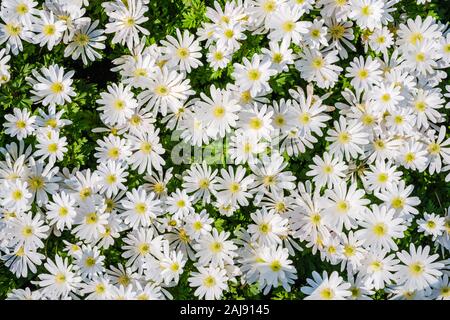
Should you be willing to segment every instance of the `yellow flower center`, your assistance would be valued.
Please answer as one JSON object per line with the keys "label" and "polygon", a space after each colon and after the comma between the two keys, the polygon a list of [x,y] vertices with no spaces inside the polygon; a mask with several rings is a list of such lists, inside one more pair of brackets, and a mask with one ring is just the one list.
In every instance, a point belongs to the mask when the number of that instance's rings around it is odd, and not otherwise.
{"label": "yellow flower center", "polygon": [[283,60],[283,55],[280,53],[274,53],[272,59],[272,61],[276,64],[280,64]]}
{"label": "yellow flower center", "polygon": [[90,39],[88,35],[86,34],[79,33],[74,36],[74,42],[78,44],[80,46],[85,46],[89,43]]}
{"label": "yellow flower center", "polygon": [[90,224],[88,225],[94,224],[98,222],[98,217],[96,213],[94,212],[87,214],[85,218],[85,219],[86,224]]}
{"label": "yellow flower center", "polygon": [[124,109],[126,105],[125,101],[121,100],[122,99],[118,99],[114,101],[113,106],[114,108],[118,110],[122,110]]}
{"label": "yellow flower center", "polygon": [[410,265],[409,268],[410,271],[413,276],[420,276],[424,271],[424,267],[422,263],[418,262],[417,262]]}
{"label": "yellow flower center", "polygon": [[382,102],[387,103],[391,100],[391,95],[388,93],[386,93],[382,95],[381,98]]}
{"label": "yellow flower center", "polygon": [[213,116],[216,118],[223,118],[225,114],[225,108],[222,106],[216,106],[215,108],[214,106],[213,112]]}
{"label": "yellow flower center", "polygon": [[381,237],[385,236],[387,232],[387,226],[383,223],[379,223],[373,226],[373,232],[376,236]]}
{"label": "yellow flower center", "polygon": [[434,142],[429,144],[427,149],[430,154],[435,154],[433,155],[439,154],[441,148],[440,145]]}
{"label": "yellow flower center", "polygon": [[214,60],[219,61],[220,61],[224,58],[224,54],[222,52],[218,51],[216,51],[213,56],[214,58]]}
{"label": "yellow flower center", "polygon": [[62,284],[66,282],[66,278],[65,274],[61,273],[57,273],[55,277],[55,282],[58,284]]}
{"label": "yellow flower center", "polygon": [[68,215],[69,210],[65,207],[60,207],[58,211],[59,216],[64,217]]}
{"label": "yellow flower center", "polygon": [[308,125],[306,124],[310,123],[311,119],[311,115],[309,113],[305,112],[304,111],[301,115],[300,113],[299,120],[302,125]]}
{"label": "yellow flower center", "polygon": [[271,225],[267,223],[262,223],[259,227],[260,232],[264,234],[266,234],[270,232],[271,230]]}
{"label": "yellow flower center", "polygon": [[169,95],[169,91],[170,92],[168,87],[163,85],[160,85],[155,88],[155,92],[156,94],[161,96],[165,96]]}
{"label": "yellow flower center", "polygon": [[85,262],[85,266],[89,268],[94,266],[96,262],[97,261],[93,258],[95,257],[90,256],[86,258]]}
{"label": "yellow flower center", "polygon": [[150,248],[149,244],[145,243],[139,245],[138,250],[140,254],[141,255],[145,255],[149,253],[150,252]]}
{"label": "yellow flower center", "polygon": [[395,209],[399,209],[404,207],[405,201],[403,198],[399,197],[394,197],[396,198],[393,198],[391,202],[391,206]]}
{"label": "yellow flower center", "polygon": [[214,253],[218,253],[222,251],[222,244],[218,242],[213,242],[210,246],[210,250]]}
{"label": "yellow flower center", "polygon": [[320,295],[323,299],[327,300],[331,300],[334,296],[334,291],[330,288],[325,288],[320,291]]}
{"label": "yellow flower center", "polygon": [[16,13],[18,13],[20,15],[24,15],[29,12],[29,10],[28,6],[24,3],[21,3],[16,6]]}
{"label": "yellow flower center", "polygon": [[379,183],[386,183],[388,180],[388,174],[384,173],[381,173],[379,174],[377,179]]}
{"label": "yellow flower center", "polygon": [[9,24],[6,24],[5,28],[7,32],[10,36],[17,36],[21,33],[22,29],[20,25],[11,23],[7,23]]}
{"label": "yellow flower center", "polygon": [[225,30],[224,34],[226,38],[230,39],[234,37],[234,31],[232,29],[229,29]]}
{"label": "yellow flower center", "polygon": [[204,178],[203,178],[199,180],[199,187],[202,189],[206,189],[208,188],[210,183],[208,179]]}
{"label": "yellow flower center", "polygon": [[262,6],[262,10],[263,9],[265,13],[269,13],[273,12],[276,8],[276,4],[274,0],[266,0]]}
{"label": "yellow flower center", "polygon": [[278,272],[282,269],[282,265],[281,264],[278,260],[275,260],[271,262],[270,267],[273,272]]}
{"label": "yellow flower center", "polygon": [[133,17],[129,17],[125,19],[124,20],[123,22],[126,27],[130,27],[129,28],[134,26],[135,24],[135,19]]}
{"label": "yellow flower center", "polygon": [[287,32],[292,32],[295,28],[295,23],[292,21],[287,21],[283,23],[282,26],[283,31],[289,33]]}
{"label": "yellow flower center", "polygon": [[257,117],[253,117],[252,119],[251,117],[249,124],[250,128],[254,130],[258,130],[262,128],[263,124],[263,121]]}
{"label": "yellow flower center", "polygon": [[56,29],[55,25],[51,24],[47,25],[46,24],[43,28],[43,31],[44,35],[49,36],[51,36],[55,34],[56,30]]}
{"label": "yellow flower center", "polygon": [[421,33],[417,32],[412,34],[411,33],[410,39],[410,43],[414,45],[418,42],[422,42],[424,39],[423,35]]}
{"label": "yellow flower center", "polygon": [[369,75],[368,70],[364,69],[360,69],[362,70],[359,70],[358,74],[359,78],[363,79],[363,80],[367,78]]}
{"label": "yellow flower center", "polygon": [[424,53],[422,52],[420,52],[416,54],[416,58],[415,56],[417,62],[424,62],[426,57]]}
{"label": "yellow flower center", "polygon": [[146,154],[147,154],[151,153],[152,149],[152,145],[148,142],[142,142],[140,147],[140,151]]}
{"label": "yellow flower center", "polygon": [[32,190],[35,191],[43,188],[44,184],[44,181],[42,177],[37,176],[33,176],[28,179],[28,181],[29,185]]}
{"label": "yellow flower center", "polygon": [[58,94],[64,91],[64,85],[60,82],[56,82],[54,83],[50,86],[51,93],[52,92],[54,94]]}
{"label": "yellow flower center", "polygon": [[369,5],[365,5],[367,6],[363,6],[361,9],[361,11],[362,15],[366,16],[370,16],[372,13],[372,11]]}
{"label": "yellow flower center", "polygon": [[117,159],[118,158],[120,154],[120,150],[116,147],[113,147],[108,150],[108,156],[113,159]]}
{"label": "yellow flower center", "polygon": [[92,192],[92,191],[89,187],[85,187],[80,190],[79,195],[82,200],[84,200],[90,196],[91,196]]}
{"label": "yellow flower center", "polygon": [[232,193],[236,193],[240,191],[240,186],[237,182],[233,182],[232,184],[231,182],[229,189]]}
{"label": "yellow flower center", "polygon": [[312,60],[312,67],[317,68],[315,69],[319,69],[323,67],[324,65],[324,61],[322,57],[317,57]]}
{"label": "yellow flower center", "polygon": [[135,205],[135,211],[140,215],[142,215],[146,213],[147,209],[147,207],[145,203],[141,202],[140,202]]}
{"label": "yellow flower center", "polygon": [[22,230],[22,235],[25,237],[29,237],[33,235],[33,228],[30,226],[25,226]]}
{"label": "yellow flower center", "polygon": [[247,74],[249,80],[253,81],[257,81],[259,80],[261,76],[261,72],[257,69],[250,69]]}
{"label": "yellow flower center", "polygon": [[22,199],[23,198],[23,194],[22,191],[17,189],[18,190],[16,190],[12,192],[12,196],[13,200],[18,201]]}
{"label": "yellow flower center", "polygon": [[209,288],[213,287],[216,283],[216,282],[215,278],[211,276],[207,276],[203,281],[204,286]]}
{"label": "yellow flower center", "polygon": [[410,163],[412,162],[416,159],[415,154],[411,152],[407,152],[404,157],[404,159],[406,163]]}
{"label": "yellow flower center", "polygon": [[344,131],[345,132],[341,132],[338,136],[338,140],[341,144],[345,144],[349,143],[350,139],[350,135],[349,133]]}
{"label": "yellow flower center", "polygon": [[349,206],[347,202],[343,200],[339,200],[341,201],[338,201],[336,205],[337,209],[337,211],[341,213],[345,213],[349,210]]}
{"label": "yellow flower center", "polygon": [[177,51],[177,56],[181,59],[185,59],[189,57],[189,53],[190,54],[188,49],[186,48],[178,48]]}

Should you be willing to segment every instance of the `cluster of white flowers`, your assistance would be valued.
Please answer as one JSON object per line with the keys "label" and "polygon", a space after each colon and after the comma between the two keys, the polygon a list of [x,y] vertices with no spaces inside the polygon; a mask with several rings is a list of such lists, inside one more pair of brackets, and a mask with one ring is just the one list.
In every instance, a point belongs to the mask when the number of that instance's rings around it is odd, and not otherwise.
{"label": "cluster of white flowers", "polygon": [[[109,33],[112,42],[128,48],[131,53],[112,61],[121,81],[108,86],[95,103],[104,128],[94,128],[105,136],[97,141],[95,170],[59,168],[58,164],[67,152],[67,140],[59,131],[71,123],[60,108],[77,95],[72,78],[75,73],[55,64],[34,71],[27,79],[33,104],[43,106],[34,113],[17,107],[5,117],[5,133],[17,140],[0,149],[0,257],[16,277],[25,277],[43,267],[33,282],[36,288],[15,289],[8,295],[12,299],[171,299],[170,288],[177,286],[188,262],[195,265],[187,280],[197,298],[220,299],[230,283],[257,284],[264,295],[280,285],[287,291],[297,284],[308,299],[369,299],[377,290],[384,290],[390,299],[409,298],[450,299],[450,262],[445,259],[450,250],[450,208],[431,214],[415,209],[421,202],[412,185],[402,180],[404,170],[443,175],[450,170],[450,139],[446,139],[445,97],[450,97],[440,89],[450,63],[450,27],[434,19],[403,16],[394,24],[393,15],[400,0],[238,0],[206,9],[207,23],[203,23],[195,35],[184,29],[157,44],[147,45],[144,36],[153,33],[142,26],[147,20],[148,0],[109,1],[101,3],[109,20],[104,29],[98,29],[99,21],[85,16],[87,0],[47,0],[40,10],[34,0],[3,0],[0,15],[0,43],[7,44],[0,52],[0,84],[9,80],[7,61],[23,49],[22,40],[51,49],[64,44],[64,55],[87,62],[99,59]],[[166,164],[170,151],[163,148],[157,123],[180,133],[184,143],[200,147],[230,136],[227,155],[232,161],[225,167],[205,162],[193,163],[181,176],[171,174],[173,169]],[[205,92],[193,91],[188,75],[205,65],[216,71],[228,67],[249,35],[266,35],[269,44],[260,52],[233,64],[232,82],[221,88],[212,85]],[[306,248],[329,265],[340,265],[341,273],[316,270],[309,279],[299,279],[293,260]],[[272,102],[270,80],[282,73],[293,71],[309,84],[304,88],[286,88],[286,98]],[[288,171],[289,159],[311,151],[320,140],[327,141],[327,151],[313,156],[306,174],[311,181],[299,181],[294,172]],[[413,244],[408,248],[397,247],[406,230],[423,233],[434,246]],[[227,231],[227,219],[247,207],[252,223]],[[62,237],[65,244],[64,255],[46,256],[44,250],[50,237]],[[325,104],[339,79],[348,79],[349,85],[341,94],[346,103]],[[105,252],[119,242],[124,265],[105,265]],[[146,183],[131,189],[126,184],[131,170],[144,177]],[[354,31],[360,32],[365,54],[348,59],[355,52]],[[219,229],[214,220],[221,215],[226,223]],[[330,92],[321,96],[314,94],[314,87]],[[34,136],[34,144],[25,145],[24,138]],[[170,191],[168,186],[173,180],[178,187]]]}

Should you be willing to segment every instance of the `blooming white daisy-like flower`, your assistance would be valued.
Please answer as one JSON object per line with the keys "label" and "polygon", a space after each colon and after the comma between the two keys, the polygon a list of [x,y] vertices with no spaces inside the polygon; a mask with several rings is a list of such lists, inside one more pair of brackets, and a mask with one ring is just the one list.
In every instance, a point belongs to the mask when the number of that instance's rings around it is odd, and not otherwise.
{"label": "blooming white daisy-like flower", "polygon": [[423,232],[427,235],[431,235],[433,239],[433,240],[440,236],[440,235],[444,233],[445,229],[445,218],[437,215],[433,213],[429,214],[425,212],[424,211],[423,219],[419,219],[417,222],[418,226],[418,230],[419,232]]}
{"label": "blooming white daisy-like flower", "polygon": [[162,210],[160,206],[161,201],[155,198],[154,192],[148,193],[142,188],[138,189],[134,189],[126,193],[126,199],[121,200],[121,204],[125,210],[122,214],[125,223],[134,229],[141,227],[148,227],[154,223],[154,219],[162,213]]}
{"label": "blooming white daisy-like flower", "polygon": [[41,68],[40,73],[35,70],[31,71],[34,78],[30,77],[26,77],[26,79],[32,87],[31,93],[34,95],[30,98],[35,102],[41,103],[45,106],[63,105],[67,102],[72,102],[71,97],[74,97],[76,94],[72,87],[74,71],[64,72],[64,68],[56,64]]}
{"label": "blooming white daisy-like flower", "polygon": [[34,132],[35,128],[34,123],[36,119],[36,116],[32,116],[29,110],[25,109],[13,108],[13,114],[6,114],[4,118],[8,121],[2,125],[6,128],[4,132],[12,137],[17,137],[17,139],[21,140],[25,138]]}
{"label": "blooming white daisy-like flower", "polygon": [[313,181],[317,187],[327,186],[327,188],[331,188],[339,184],[345,177],[345,172],[349,167],[341,160],[338,157],[334,158],[327,152],[323,153],[323,158],[317,155],[314,156],[313,160],[314,164],[308,166],[311,170],[306,173],[307,176],[313,176]]}
{"label": "blooming white daisy-like flower", "polygon": [[193,246],[196,251],[196,257],[198,257],[198,262],[202,265],[219,266],[217,267],[223,268],[225,264],[233,265],[233,258],[237,256],[236,252],[237,247],[232,240],[227,240],[231,234],[227,232],[218,232],[216,228],[212,229],[212,233],[208,233],[202,236],[198,239],[198,243]]}
{"label": "blooming white daisy-like flower", "polygon": [[438,254],[429,255],[430,251],[429,245],[424,247],[420,246],[416,247],[412,242],[409,248],[409,252],[404,250],[397,252],[397,256],[403,264],[396,265],[396,276],[399,284],[403,285],[407,290],[421,290],[437,280],[437,278],[443,273],[439,270],[445,265],[440,262],[434,262],[439,258]]}
{"label": "blooming white daisy-like flower", "polygon": [[61,191],[60,193],[56,193],[52,195],[52,201],[46,204],[47,211],[46,216],[49,221],[49,225],[56,225],[56,228],[61,231],[66,228],[70,230],[74,221],[76,215],[75,206],[76,201],[71,195]]}
{"label": "blooming white daisy-like flower", "polygon": [[167,115],[168,108],[175,110],[187,100],[189,96],[193,95],[195,92],[191,88],[189,79],[185,79],[184,75],[174,70],[170,70],[165,66],[161,69],[157,69],[156,73],[152,80],[148,83],[148,88],[140,93],[137,98],[141,105],[147,104],[145,105],[156,114],[156,113],[160,112],[163,116]]}
{"label": "blooming white daisy-like flower", "polygon": [[122,125],[126,123],[128,119],[132,117],[134,111],[137,107],[137,102],[129,86],[124,86],[123,83],[119,83],[119,85],[115,84],[107,87],[108,92],[104,92],[100,93],[101,98],[96,101],[100,106],[98,109],[99,111],[103,112],[104,116],[102,119],[106,124],[117,125]]}
{"label": "blooming white daisy-like flower", "polygon": [[287,248],[282,248],[281,246],[275,247],[272,246],[268,247],[263,247],[260,254],[257,267],[259,271],[259,288],[264,289],[263,294],[267,294],[272,287],[277,287],[281,284],[284,289],[289,293],[291,289],[291,286],[297,278],[296,271],[292,264],[292,260],[289,260],[289,256]]}
{"label": "blooming white daisy-like flower", "polygon": [[257,242],[262,245],[266,245],[268,246],[281,243],[282,237],[286,236],[288,230],[287,226],[288,220],[284,218],[278,214],[268,211],[264,207],[262,210],[258,210],[250,215],[254,223],[248,226],[248,231],[251,236],[252,240]]}
{"label": "blooming white daisy-like flower", "polygon": [[99,20],[95,20],[94,22],[90,23],[84,23],[79,27],[75,30],[73,35],[72,40],[66,47],[64,51],[64,56],[66,57],[71,56],[73,60],[77,60],[80,56],[85,65],[87,65],[89,61],[94,61],[101,58],[101,54],[97,50],[102,50],[106,47],[103,41],[106,40],[106,36],[103,35],[104,31],[103,29],[96,29],[99,24]]}
{"label": "blooming white daisy-like flower", "polygon": [[213,138],[217,137],[224,138],[225,134],[230,132],[232,128],[236,127],[238,118],[237,112],[242,109],[237,100],[232,97],[229,91],[219,90],[213,84],[210,88],[211,98],[202,93],[201,94],[202,99],[195,104],[197,108],[195,112],[199,115],[199,120],[203,122],[208,128],[209,135]]}
{"label": "blooming white daisy-like flower", "polygon": [[304,11],[300,8],[282,4],[279,9],[275,11],[268,21],[266,27],[270,29],[270,34],[269,32],[268,38],[273,41],[285,41],[289,43],[292,41],[295,44],[299,45],[302,39],[302,34],[306,34],[308,32],[308,28],[311,26],[311,22],[307,21],[299,21]]}
{"label": "blooming white daisy-like flower", "polygon": [[163,49],[165,53],[165,58],[168,62],[168,66],[174,66],[178,67],[180,71],[185,71],[188,73],[190,73],[192,69],[195,69],[204,64],[198,59],[202,57],[200,44],[196,39],[195,41],[195,36],[191,35],[188,30],[184,30],[183,34],[181,34],[180,30],[176,29],[177,38],[176,39],[172,36],[167,36],[167,40],[162,40],[161,43],[164,47]]}
{"label": "blooming white daisy-like flower", "polygon": [[129,173],[125,171],[127,169],[120,163],[109,160],[105,163],[101,163],[98,168],[97,172],[100,179],[101,188],[99,191],[104,194],[108,197],[115,195],[121,190],[128,190],[124,184]]}
{"label": "blooming white daisy-like flower", "polygon": [[217,188],[218,192],[216,197],[223,200],[225,202],[230,202],[234,205],[238,204],[241,206],[246,206],[249,204],[248,199],[252,197],[248,190],[249,185],[254,181],[253,177],[249,175],[247,177],[244,167],[238,166],[235,172],[232,166],[228,166],[228,171],[222,168],[220,172],[221,176],[216,179],[218,183]]}
{"label": "blooming white daisy-like flower", "polygon": [[131,157],[128,155],[128,162],[133,170],[137,169],[140,174],[145,173],[151,174],[153,170],[161,171],[162,167],[165,163],[165,160],[161,156],[166,152],[159,140],[159,129],[154,130],[156,131],[141,132],[131,135],[127,135],[128,142],[130,143]]}
{"label": "blooming white daisy-like flower", "polygon": [[139,32],[145,35],[149,35],[149,31],[140,25],[148,20],[149,18],[144,16],[148,8],[141,0],[129,0],[126,4],[121,1],[114,1],[113,4],[106,2],[102,3],[110,20],[111,21],[105,25],[105,33],[108,34],[115,33],[111,43],[120,43],[122,46],[126,44],[129,49],[132,50],[135,44],[139,44]]}
{"label": "blooming white daisy-like flower", "polygon": [[198,272],[192,272],[190,277],[188,279],[191,287],[197,288],[193,294],[200,299],[206,298],[204,299],[209,300],[219,299],[223,296],[223,291],[228,289],[226,271],[227,270],[211,266],[207,267],[198,267]]}
{"label": "blooming white daisy-like flower", "polygon": [[314,270],[312,274],[312,279],[308,278],[306,281],[309,286],[305,286],[301,288],[302,292],[308,296],[304,300],[343,300],[350,296],[351,296],[350,288],[352,284],[344,282],[343,278],[334,270],[329,277],[327,272],[324,270],[322,276]]}
{"label": "blooming white daisy-like flower", "polygon": [[363,56],[358,56],[360,57],[355,57],[348,68],[346,68],[347,73],[346,76],[352,78],[351,84],[357,91],[364,90],[367,92],[371,89],[374,84],[378,84],[382,80],[381,76],[382,72],[380,69],[380,64],[377,60],[373,60],[370,56],[365,62]]}
{"label": "blooming white daisy-like flower", "polygon": [[395,210],[393,209],[389,209],[385,206],[372,205],[370,210],[367,210],[363,218],[358,223],[363,228],[355,232],[357,235],[364,239],[364,246],[376,250],[397,250],[398,248],[393,239],[404,238],[404,231],[408,228],[404,224],[404,220],[400,218],[394,218]]}
{"label": "blooming white daisy-like flower", "polygon": [[271,67],[272,63],[269,61],[263,61],[260,55],[256,54],[252,57],[251,61],[244,57],[242,61],[244,64],[234,63],[234,70],[232,76],[234,77],[236,85],[242,90],[249,90],[252,96],[255,96],[261,93],[268,92],[270,87],[268,81],[270,77],[276,74],[276,70]]}
{"label": "blooming white daisy-like flower", "polygon": [[318,87],[326,89],[334,86],[338,79],[339,74],[344,69],[332,63],[339,61],[338,55],[338,51],[334,50],[327,52],[326,54],[321,51],[314,49],[306,48],[300,55],[300,59],[296,61],[295,66],[300,72],[302,78],[309,82],[314,81]]}
{"label": "blooming white daisy-like flower", "polygon": [[55,19],[55,17],[52,11],[43,10],[39,12],[39,18],[35,18],[31,30],[36,33],[33,39],[34,43],[38,44],[42,47],[46,45],[48,50],[52,50],[52,48],[58,44],[63,38],[63,34],[67,28],[67,26],[64,21]]}
{"label": "blooming white daisy-like flower", "polygon": [[349,6],[351,9],[349,13],[349,18],[355,20],[357,25],[363,29],[368,29],[371,31],[380,24],[382,16],[384,4],[382,0],[349,0]]}
{"label": "blooming white daisy-like flower", "polygon": [[64,296],[71,292],[75,291],[80,287],[81,277],[76,274],[73,265],[69,264],[67,258],[63,258],[56,254],[54,262],[48,258],[47,261],[44,265],[48,273],[43,273],[38,275],[39,280],[35,282],[42,288],[42,293],[52,298],[59,298]]}

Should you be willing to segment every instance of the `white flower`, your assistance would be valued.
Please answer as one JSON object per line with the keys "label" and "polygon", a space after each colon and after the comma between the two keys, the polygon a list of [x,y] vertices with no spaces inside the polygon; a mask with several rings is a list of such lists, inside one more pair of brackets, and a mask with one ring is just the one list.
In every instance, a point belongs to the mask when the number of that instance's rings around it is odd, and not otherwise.
{"label": "white flower", "polygon": [[232,66],[234,66],[233,76],[236,84],[242,91],[249,90],[252,96],[256,96],[261,93],[263,94],[269,91],[270,87],[268,82],[271,76],[276,74],[276,70],[271,68],[271,61],[262,61],[261,57],[257,54],[254,54],[250,62],[245,56],[242,60],[243,64],[236,63]]}
{"label": "white flower", "polygon": [[64,51],[64,57],[71,56],[73,60],[77,60],[80,56],[84,64],[87,65],[89,61],[94,61],[101,58],[101,54],[97,50],[101,50],[105,49],[105,45],[102,41],[106,40],[106,36],[103,35],[104,31],[103,29],[96,29],[99,23],[99,20],[97,20],[92,23],[84,23],[75,30],[73,35],[72,40],[66,47]]}
{"label": "white flower", "polygon": [[119,85],[115,84],[107,87],[108,92],[104,92],[100,93],[101,99],[99,99],[95,102],[101,105],[98,110],[104,113],[102,119],[104,123],[114,125],[122,125],[126,123],[128,119],[132,116],[135,108],[137,108],[137,102],[129,86],[124,87],[123,83],[119,83]]}
{"label": "white flower", "polygon": [[397,252],[397,256],[403,264],[396,265],[396,276],[399,284],[404,286],[407,290],[421,290],[426,288],[437,280],[437,278],[443,273],[439,270],[443,268],[444,264],[439,262],[435,262],[439,257],[438,253],[430,256],[430,247],[428,246],[423,247],[418,245],[417,249],[413,243],[410,243],[409,252],[402,250],[401,252]]}
{"label": "white flower", "polygon": [[196,251],[196,257],[199,259],[198,264],[203,265],[217,266],[223,268],[225,264],[233,265],[233,258],[237,256],[236,252],[237,247],[232,240],[227,240],[231,234],[228,232],[218,232],[216,228],[212,229],[212,233],[208,233],[202,236],[198,239],[198,243],[193,246]]}
{"label": "white flower", "polygon": [[162,40],[161,43],[164,47],[163,49],[165,53],[165,58],[168,62],[168,66],[176,66],[181,71],[185,71],[188,73],[190,73],[192,69],[195,69],[204,64],[199,60],[202,56],[201,52],[201,48],[198,41],[195,40],[195,36],[191,35],[188,30],[184,30],[183,35],[181,33],[179,29],[176,29],[177,39],[172,36],[168,35],[166,40]]}
{"label": "white flower", "polygon": [[31,114],[28,110],[24,109],[14,108],[13,111],[14,115],[10,114],[6,114],[4,118],[8,121],[2,125],[6,128],[5,133],[13,137],[17,136],[17,139],[21,140],[25,138],[29,135],[33,133],[35,129],[34,123],[36,119],[36,116],[31,116]]}
{"label": "white flower", "polygon": [[80,285],[81,279],[74,271],[74,266],[68,263],[68,258],[62,258],[56,254],[54,262],[48,258],[46,263],[44,265],[48,273],[42,273],[38,275],[39,280],[35,282],[42,288],[42,293],[54,299],[65,296],[69,293],[78,289]]}
{"label": "white flower", "polygon": [[161,205],[161,201],[155,198],[155,194],[152,192],[148,194],[142,187],[138,189],[134,189],[126,193],[126,199],[121,200],[121,204],[125,210],[122,214],[125,223],[134,229],[141,227],[148,227],[154,223],[154,219],[162,213]]}
{"label": "white flower", "polygon": [[40,13],[40,17],[34,19],[34,22],[31,28],[36,34],[33,38],[34,43],[38,44],[42,47],[46,44],[49,51],[62,40],[63,34],[67,28],[65,22],[61,20],[56,20],[54,15],[52,11],[41,10]]}
{"label": "white flower", "polygon": [[41,103],[45,106],[63,105],[67,102],[72,102],[71,97],[76,95],[72,87],[74,71],[64,72],[64,68],[56,64],[41,68],[40,73],[33,69],[32,73],[34,78],[26,77],[27,80],[33,88],[30,92],[34,95],[30,98],[35,102]]}
{"label": "white flower", "polygon": [[224,138],[225,134],[230,132],[232,128],[236,127],[236,123],[239,118],[237,112],[242,109],[237,100],[232,97],[229,91],[217,89],[213,84],[210,88],[211,98],[201,92],[201,100],[196,103],[196,109],[195,113],[199,115],[199,120],[203,122],[207,126],[209,135],[213,138],[219,137]]}
{"label": "white flower", "polygon": [[393,209],[389,209],[385,206],[372,205],[371,210],[367,210],[366,213],[358,224],[364,229],[356,230],[356,234],[365,240],[364,242],[364,246],[373,250],[397,250],[398,248],[393,239],[404,238],[404,231],[408,228],[404,224],[404,220],[400,218],[394,218],[395,210]]}
{"label": "white flower", "polygon": [[225,202],[230,202],[234,205],[238,204],[242,206],[246,206],[249,204],[248,199],[252,197],[248,190],[249,185],[253,182],[253,178],[250,176],[246,176],[245,170],[242,166],[238,166],[235,172],[232,166],[228,166],[228,171],[224,169],[221,169],[221,176],[217,178],[218,185],[217,188],[218,192],[216,197],[221,200]]}
{"label": "white flower", "polygon": [[322,276],[314,270],[312,274],[312,279],[308,278],[306,281],[309,286],[305,286],[301,288],[302,292],[308,296],[304,300],[343,300],[349,297],[352,294],[349,290],[352,284],[344,282],[342,277],[335,271],[332,272],[330,276],[328,276],[328,272],[324,271]]}
{"label": "white flower", "polygon": [[148,9],[141,0],[128,0],[126,4],[121,1],[116,1],[112,4],[108,2],[104,2],[102,3],[109,18],[110,22],[106,24],[105,34],[115,33],[111,43],[120,43],[122,46],[126,44],[129,49],[132,50],[135,44],[139,44],[139,34],[140,32],[145,35],[149,35],[149,31],[141,26],[139,26],[150,18],[143,16]]}
{"label": "white flower", "polygon": [[317,86],[321,88],[329,88],[334,86],[338,79],[338,75],[343,69],[339,66],[332,64],[339,60],[337,50],[330,51],[326,54],[316,49],[305,48],[303,52],[300,55],[300,59],[296,61],[295,66],[300,72],[302,78],[309,82],[313,81],[316,82]]}
{"label": "white flower", "polygon": [[210,266],[207,268],[199,266],[198,268],[198,272],[192,272],[190,277],[188,278],[189,284],[192,287],[197,288],[193,294],[200,299],[212,300],[221,298],[223,294],[223,291],[228,289],[227,281],[226,270],[215,267]]}

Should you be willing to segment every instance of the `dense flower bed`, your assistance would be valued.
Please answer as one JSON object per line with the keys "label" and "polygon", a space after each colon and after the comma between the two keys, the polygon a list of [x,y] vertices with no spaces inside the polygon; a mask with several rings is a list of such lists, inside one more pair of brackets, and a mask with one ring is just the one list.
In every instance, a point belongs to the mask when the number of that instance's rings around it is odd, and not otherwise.
{"label": "dense flower bed", "polygon": [[0,14],[0,247],[0,298],[19,299],[448,299],[450,295],[450,161],[448,68],[450,64],[450,26],[446,23],[449,12],[442,1],[412,0],[131,0],[99,1],[77,0],[2,0]]}

